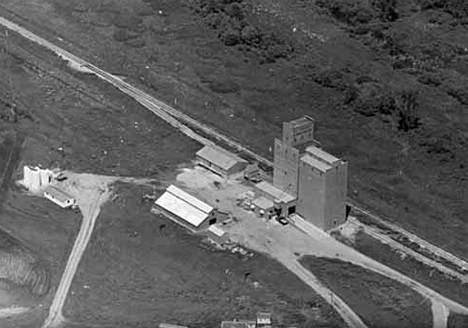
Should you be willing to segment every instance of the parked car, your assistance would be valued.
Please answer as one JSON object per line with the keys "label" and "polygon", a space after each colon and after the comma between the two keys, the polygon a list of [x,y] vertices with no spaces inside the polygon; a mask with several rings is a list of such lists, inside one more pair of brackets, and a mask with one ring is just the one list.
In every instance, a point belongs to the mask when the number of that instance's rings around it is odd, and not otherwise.
{"label": "parked car", "polygon": [[278,217],[276,218],[277,222],[278,222],[284,226],[290,223],[288,221],[285,217]]}

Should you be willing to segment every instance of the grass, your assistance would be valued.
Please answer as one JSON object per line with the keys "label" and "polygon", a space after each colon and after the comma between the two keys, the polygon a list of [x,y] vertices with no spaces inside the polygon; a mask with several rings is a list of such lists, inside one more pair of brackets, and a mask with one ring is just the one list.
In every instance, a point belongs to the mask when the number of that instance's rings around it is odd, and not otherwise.
{"label": "grass", "polygon": [[307,268],[349,305],[362,319],[370,327],[380,327],[384,328],[395,327],[403,328],[418,327],[432,327],[432,317],[430,305],[421,295],[402,284],[358,266],[349,263],[334,259],[321,258],[307,255],[301,259],[301,264]]}
{"label": "grass", "polygon": [[[131,185],[119,184],[115,189],[119,196],[116,201],[106,204],[98,220],[96,229],[79,268],[65,307],[65,317],[85,325],[93,323],[118,327],[134,326],[153,327],[161,322],[172,322],[199,328],[218,327],[221,321],[234,318],[253,318],[258,310],[270,310],[277,323],[307,327],[313,326],[342,327],[343,323],[323,300],[294,275],[277,262],[257,253],[251,258],[245,258],[223,251],[217,251],[202,242],[201,237],[192,235],[171,221],[150,213],[151,204],[141,203],[141,197],[148,191]],[[314,319],[311,309],[316,303],[321,307],[322,319]],[[253,286],[254,281],[260,283],[259,289]],[[162,223],[165,227],[159,230]]]}
{"label": "grass", "polygon": [[408,256],[403,258],[389,246],[361,232],[356,235],[355,242],[352,246],[362,253],[400,272],[446,296],[468,307],[468,287],[457,279],[449,277],[430,267]]}
{"label": "grass", "polygon": [[448,320],[447,328],[463,328],[468,326],[468,316],[454,313],[450,313]]}

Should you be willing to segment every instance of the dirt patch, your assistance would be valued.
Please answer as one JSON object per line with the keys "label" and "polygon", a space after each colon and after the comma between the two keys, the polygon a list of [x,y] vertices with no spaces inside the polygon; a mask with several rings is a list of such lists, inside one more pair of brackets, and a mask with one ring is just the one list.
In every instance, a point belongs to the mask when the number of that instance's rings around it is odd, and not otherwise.
{"label": "dirt patch", "polygon": [[334,259],[328,259],[310,256],[306,256],[301,259],[301,263],[318,277],[323,282],[349,304],[364,321],[370,327],[432,327],[432,319],[430,303],[417,293],[409,288],[390,279],[349,263]]}

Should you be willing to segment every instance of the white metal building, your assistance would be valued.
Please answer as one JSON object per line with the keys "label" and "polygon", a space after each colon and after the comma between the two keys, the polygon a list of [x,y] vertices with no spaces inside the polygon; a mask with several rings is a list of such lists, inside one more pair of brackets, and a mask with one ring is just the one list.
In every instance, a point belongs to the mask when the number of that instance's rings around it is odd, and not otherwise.
{"label": "white metal building", "polygon": [[196,159],[199,164],[216,173],[226,178],[232,175],[240,172],[244,170],[248,163],[247,161],[232,153],[220,147],[214,146],[205,146],[196,153]]}
{"label": "white metal building", "polygon": [[44,197],[45,197],[63,208],[71,207],[72,206],[76,204],[76,202],[74,198],[70,195],[54,186],[48,186],[44,191]]}
{"label": "white metal building", "polygon": [[192,230],[194,229],[198,230],[206,228],[215,223],[216,223],[216,210],[211,206],[173,185],[171,185],[166,189],[165,193],[156,200],[153,208],[153,212],[160,212],[164,214],[174,221]]}
{"label": "white metal building", "polygon": [[53,171],[46,169],[42,169],[38,167],[31,167],[27,165],[23,167],[23,185],[31,191],[37,192],[48,185],[52,181]]}

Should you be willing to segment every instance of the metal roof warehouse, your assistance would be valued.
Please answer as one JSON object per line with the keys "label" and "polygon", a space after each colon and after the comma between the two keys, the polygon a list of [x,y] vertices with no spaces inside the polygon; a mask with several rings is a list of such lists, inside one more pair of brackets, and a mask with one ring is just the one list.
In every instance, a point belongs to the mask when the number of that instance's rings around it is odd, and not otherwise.
{"label": "metal roof warehouse", "polygon": [[196,158],[198,163],[203,166],[227,178],[231,175],[242,171],[247,166],[248,162],[236,155],[220,147],[214,146],[205,146],[196,153]]}
{"label": "metal roof warehouse", "polygon": [[211,206],[175,186],[171,185],[166,190],[164,194],[155,201],[155,207],[153,208],[153,212],[161,212],[166,215],[177,223],[182,225],[192,230],[205,228],[212,224],[216,223],[216,210]]}

